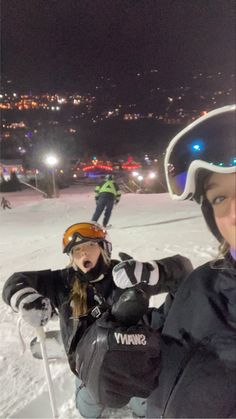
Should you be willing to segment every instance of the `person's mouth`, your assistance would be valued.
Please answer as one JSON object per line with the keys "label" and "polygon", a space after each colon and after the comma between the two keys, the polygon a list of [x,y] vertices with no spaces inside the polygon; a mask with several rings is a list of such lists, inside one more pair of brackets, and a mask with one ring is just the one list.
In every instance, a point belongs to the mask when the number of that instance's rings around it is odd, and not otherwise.
{"label": "person's mouth", "polygon": [[86,270],[94,268],[93,267],[93,265],[91,261],[86,259],[86,260],[83,261],[83,266]]}

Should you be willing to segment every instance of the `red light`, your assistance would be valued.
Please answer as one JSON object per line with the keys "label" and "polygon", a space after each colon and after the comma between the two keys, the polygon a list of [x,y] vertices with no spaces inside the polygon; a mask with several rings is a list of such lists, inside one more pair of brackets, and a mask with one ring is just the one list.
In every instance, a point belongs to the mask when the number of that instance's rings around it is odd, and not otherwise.
{"label": "red light", "polygon": [[91,165],[93,166],[89,165],[91,166],[86,166],[81,170],[86,171],[100,169],[109,170],[107,171],[111,171],[114,169],[110,166],[102,165],[95,165],[97,166]]}
{"label": "red light", "polygon": [[122,168],[128,170],[133,170],[141,168],[141,165],[138,163],[134,161],[132,156],[129,156],[126,162],[122,164]]}

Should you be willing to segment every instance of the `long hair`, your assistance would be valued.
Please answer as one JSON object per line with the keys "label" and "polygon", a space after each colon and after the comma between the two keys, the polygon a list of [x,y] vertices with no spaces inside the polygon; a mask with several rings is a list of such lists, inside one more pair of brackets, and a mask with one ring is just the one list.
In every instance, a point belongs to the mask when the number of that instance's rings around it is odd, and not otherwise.
{"label": "long hair", "polygon": [[224,241],[219,245],[218,250],[218,252],[214,259],[210,262],[210,265],[212,269],[220,269],[220,270],[224,269],[224,270],[229,268],[227,266],[223,266],[223,267],[218,265],[218,261],[220,260],[224,260],[227,253],[229,252],[230,246],[226,241]]}
{"label": "long hair", "polygon": [[78,319],[79,317],[84,315],[86,314],[88,310],[87,303],[87,284],[85,283],[81,283],[77,277],[75,275],[73,285],[71,291],[70,298],[71,302],[70,303],[72,310],[72,314],[74,319]]}
{"label": "long hair", "polygon": [[230,247],[229,243],[224,240],[220,245],[218,249],[219,251],[219,257],[225,257],[225,256],[228,252],[230,248]]}
{"label": "long hair", "polygon": [[[88,284],[86,283],[82,283],[76,275],[75,275],[73,279],[73,283],[70,295],[70,303],[72,310],[72,314],[74,319],[78,319],[79,317],[84,315],[88,312],[87,297],[87,288]],[[103,259],[104,263],[107,267],[110,265],[110,259],[106,251],[101,247],[100,248],[100,253]],[[73,255],[71,255],[71,261],[68,267],[75,267],[73,260]]]}

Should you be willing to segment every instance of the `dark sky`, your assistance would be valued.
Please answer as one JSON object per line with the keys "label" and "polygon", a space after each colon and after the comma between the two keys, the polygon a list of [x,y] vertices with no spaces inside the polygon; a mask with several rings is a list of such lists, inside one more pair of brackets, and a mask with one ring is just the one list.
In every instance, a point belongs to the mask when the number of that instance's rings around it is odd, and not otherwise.
{"label": "dark sky", "polygon": [[124,79],[126,75],[144,71],[154,67],[159,69],[166,82],[195,71],[216,71],[221,70],[234,71],[235,63],[235,14],[236,2],[231,0],[73,0],[2,0],[1,11],[2,18],[1,41],[2,45],[1,66],[2,75],[11,79],[20,86],[57,89],[61,87],[70,89],[74,87],[81,77],[88,80],[100,75],[111,76],[118,80]]}

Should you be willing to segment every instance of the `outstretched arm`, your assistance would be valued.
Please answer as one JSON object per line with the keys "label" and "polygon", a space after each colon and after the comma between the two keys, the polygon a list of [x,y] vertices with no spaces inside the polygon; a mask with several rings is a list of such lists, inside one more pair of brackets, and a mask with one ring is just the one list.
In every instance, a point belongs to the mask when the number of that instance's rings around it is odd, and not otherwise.
{"label": "outstretched arm", "polygon": [[166,292],[174,295],[179,286],[188,276],[192,272],[193,267],[189,259],[181,255],[177,255],[154,261],[146,262],[140,262],[133,259],[128,255],[120,253],[120,256],[123,261],[121,262],[113,268],[113,278],[116,286],[123,289],[139,285],[146,284],[146,290],[149,295],[153,295]]}
{"label": "outstretched arm", "polygon": [[54,290],[54,273],[49,270],[48,271],[30,272],[24,272],[14,273],[6,282],[3,288],[2,297],[5,303],[11,306],[12,309],[20,314],[24,320],[32,326],[36,327],[45,325],[52,315],[53,309],[53,305],[56,305]]}

